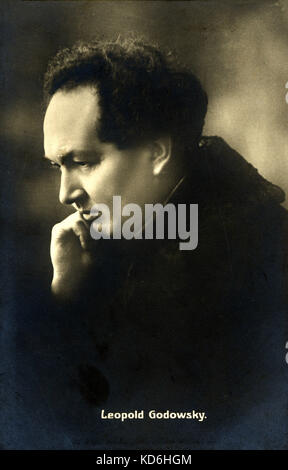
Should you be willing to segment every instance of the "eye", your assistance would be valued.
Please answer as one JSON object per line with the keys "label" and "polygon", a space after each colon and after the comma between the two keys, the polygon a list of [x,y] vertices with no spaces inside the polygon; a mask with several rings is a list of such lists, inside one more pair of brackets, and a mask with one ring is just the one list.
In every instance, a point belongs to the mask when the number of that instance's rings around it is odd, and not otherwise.
{"label": "eye", "polygon": [[60,165],[55,162],[51,161],[50,160],[49,165],[50,168],[55,170],[56,169],[60,169]]}
{"label": "eye", "polygon": [[84,170],[86,170],[90,169],[95,166],[95,162],[79,161],[75,161],[75,160],[72,162],[74,166],[79,167],[80,167]]}
{"label": "eye", "polygon": [[74,161],[74,164],[78,166],[88,166],[88,163],[83,161]]}

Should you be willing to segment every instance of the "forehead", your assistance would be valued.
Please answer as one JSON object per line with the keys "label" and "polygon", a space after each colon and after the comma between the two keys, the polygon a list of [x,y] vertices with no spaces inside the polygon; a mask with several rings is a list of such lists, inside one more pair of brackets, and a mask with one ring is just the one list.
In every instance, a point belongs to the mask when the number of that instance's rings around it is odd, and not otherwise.
{"label": "forehead", "polygon": [[100,116],[99,100],[95,89],[89,86],[82,86],[68,91],[62,90],[57,91],[53,96],[47,108],[44,120],[44,144],[46,155],[60,153],[65,150],[70,151],[87,144],[92,139],[96,138],[96,124]]}

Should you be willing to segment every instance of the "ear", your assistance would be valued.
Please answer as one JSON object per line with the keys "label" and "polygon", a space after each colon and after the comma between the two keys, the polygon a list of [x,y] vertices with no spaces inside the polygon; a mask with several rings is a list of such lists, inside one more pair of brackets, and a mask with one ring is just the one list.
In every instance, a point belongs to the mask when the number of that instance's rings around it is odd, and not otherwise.
{"label": "ear", "polygon": [[167,136],[154,141],[153,143],[152,152],[153,175],[159,175],[168,162],[171,156],[172,144],[171,137]]}

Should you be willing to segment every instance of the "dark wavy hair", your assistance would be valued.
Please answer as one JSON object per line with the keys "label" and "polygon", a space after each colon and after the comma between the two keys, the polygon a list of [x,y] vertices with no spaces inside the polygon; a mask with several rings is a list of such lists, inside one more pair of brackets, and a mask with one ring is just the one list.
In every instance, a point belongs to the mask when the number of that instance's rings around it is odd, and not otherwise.
{"label": "dark wavy hair", "polygon": [[104,142],[112,142],[119,148],[125,148],[150,138],[166,134],[170,135],[175,143],[186,149],[193,146],[200,138],[207,109],[207,96],[198,79],[189,71],[178,66],[170,53],[165,55],[155,46],[139,39],[118,39],[114,41],[97,41],[89,43],[77,43],[73,47],[60,50],[50,62],[44,80],[44,98],[46,107],[55,92],[60,89],[69,90],[82,85],[93,85],[98,90],[101,113],[101,118],[97,125],[99,139]]}

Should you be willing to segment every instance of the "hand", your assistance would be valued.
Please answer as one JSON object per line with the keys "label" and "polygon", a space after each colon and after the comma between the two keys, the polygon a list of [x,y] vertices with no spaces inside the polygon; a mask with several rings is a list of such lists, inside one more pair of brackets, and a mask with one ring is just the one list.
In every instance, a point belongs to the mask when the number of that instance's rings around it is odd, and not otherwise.
{"label": "hand", "polygon": [[51,241],[50,252],[53,269],[52,292],[59,297],[70,299],[77,296],[81,287],[84,283],[93,262],[94,257],[91,248],[95,243],[90,234],[90,226],[81,217],[79,213],[75,212],[53,227],[51,237]]}

